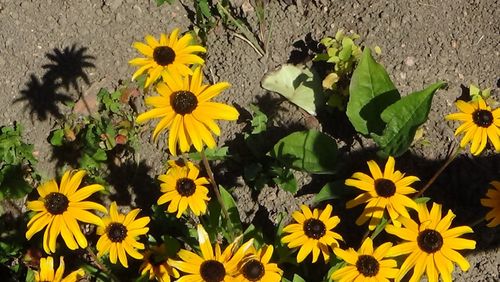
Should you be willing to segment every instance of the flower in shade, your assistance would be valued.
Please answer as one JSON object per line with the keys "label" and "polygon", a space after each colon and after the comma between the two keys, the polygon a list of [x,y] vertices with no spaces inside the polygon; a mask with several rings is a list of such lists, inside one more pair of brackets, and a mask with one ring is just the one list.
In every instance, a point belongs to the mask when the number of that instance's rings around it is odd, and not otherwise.
{"label": "flower in shade", "polygon": [[301,247],[297,255],[297,262],[300,263],[312,252],[312,263],[316,262],[321,252],[326,263],[329,259],[330,249],[338,246],[338,240],[343,240],[339,234],[332,231],[331,230],[338,225],[341,219],[337,216],[331,216],[332,206],[328,204],[324,210],[314,209],[312,212],[307,206],[303,205],[301,207],[302,212],[296,211],[292,213],[292,217],[298,223],[293,223],[288,225],[283,228],[283,233],[290,233],[282,238],[282,243],[287,243],[289,248]]}
{"label": "flower in shade", "polygon": [[54,262],[53,258],[49,256],[50,257],[42,258],[40,260],[40,267],[39,271],[35,271],[35,281],[40,282],[50,281],[53,282],[72,282],[79,281],[85,274],[84,269],[79,269],[70,273],[70,274],[63,278],[64,271],[65,269],[64,258],[60,257],[59,265],[56,271],[54,271]]}
{"label": "flower in shade", "polygon": [[160,119],[153,132],[152,136],[155,141],[160,133],[169,127],[168,147],[171,154],[176,155],[178,144],[181,152],[188,152],[193,144],[197,151],[201,151],[205,144],[210,148],[214,148],[216,144],[211,132],[220,136],[220,128],[214,121],[218,119],[227,120],[237,120],[239,113],[234,107],[220,103],[210,101],[210,99],[218,95],[231,85],[226,82],[220,82],[213,85],[208,85],[202,84],[203,77],[201,67],[197,67],[192,76],[181,77],[174,74],[169,74],[165,75],[164,83],[159,83],[157,87],[157,92],[161,95],[149,97],[145,99],[146,104],[155,107],[153,109],[141,114],[137,118],[137,122],[142,123],[150,119],[158,118]]}
{"label": "flower in shade", "polygon": [[469,143],[471,143],[470,150],[473,155],[478,155],[485,149],[488,139],[492,143],[496,151],[500,152],[500,108],[492,110],[490,106],[484,101],[482,97],[478,96],[477,100],[468,102],[458,100],[455,104],[461,112],[450,114],[446,116],[446,120],[457,120],[463,122],[455,131],[455,136],[464,133],[464,135],[460,143],[460,147],[464,147]]}
{"label": "flower in shade", "polygon": [[358,252],[351,248],[344,250],[335,247],[334,252],[337,257],[345,261],[347,265],[337,270],[332,274],[331,279],[335,281],[343,282],[354,281],[371,281],[375,282],[382,281],[389,281],[388,278],[395,278],[398,272],[396,260],[385,258],[392,245],[389,241],[374,249],[372,240],[368,236],[363,243]]}
{"label": "flower in shade", "polygon": [[486,214],[485,219],[490,222],[486,225],[489,227],[497,227],[500,223],[500,181],[492,181],[490,184],[493,189],[488,189],[486,194],[486,198],[481,199],[481,204],[485,207],[491,208],[491,210]]}
{"label": "flower in shade", "polygon": [[346,208],[352,208],[363,203],[367,203],[363,212],[356,221],[356,224],[361,225],[365,223],[369,220],[369,229],[372,230],[380,223],[386,209],[392,221],[398,225],[398,216],[409,217],[406,207],[417,209],[416,203],[406,195],[411,194],[417,191],[409,186],[420,178],[413,176],[406,176],[398,170],[394,170],[395,166],[395,161],[393,157],[389,157],[385,166],[383,173],[375,161],[369,161],[368,164],[371,176],[361,172],[354,173],[350,178],[345,181],[346,185],[355,187],[365,192],[346,203]]}
{"label": "flower in shade", "polygon": [[140,268],[141,270],[141,276],[149,272],[149,280],[155,279],[162,282],[170,282],[171,278],[169,277],[179,278],[179,273],[174,267],[170,266],[167,253],[167,245],[161,244],[163,245],[153,247],[153,248],[145,252],[143,262]]}
{"label": "flower in shade", "polygon": [[43,239],[43,248],[46,253],[56,252],[56,240],[60,233],[64,241],[70,250],[74,250],[79,247],[83,248],[87,247],[87,240],[81,230],[78,221],[98,225],[102,225],[102,219],[87,210],[96,210],[104,213],[108,212],[105,207],[92,201],[83,201],[96,192],[105,189],[102,185],[95,184],[86,186],[79,188],[85,174],[84,170],[66,171],[63,175],[59,186],[54,179],[40,185],[37,189],[40,199],[27,202],[27,209],[37,212],[27,224],[28,229],[26,233],[26,237],[29,241],[33,235],[45,228]]}
{"label": "flower in shade", "polygon": [[204,60],[199,56],[194,53],[206,52],[205,48],[199,45],[193,44],[193,39],[192,35],[188,33],[184,35],[179,39],[179,29],[174,29],[170,35],[161,34],[159,41],[149,34],[145,38],[146,44],[141,42],[134,42],[133,47],[137,49],[146,58],[136,58],[129,61],[129,64],[140,67],[133,75],[132,81],[145,72],[147,72],[148,76],[145,85],[146,88],[160,77],[164,79],[167,74],[178,74],[182,76],[192,75],[193,71],[188,67],[193,64],[203,64]]}
{"label": "flower in shade", "polygon": [[118,208],[116,202],[113,202],[110,208],[108,217],[103,218],[104,227],[102,226],[97,229],[97,233],[100,237],[97,243],[98,257],[100,257],[108,253],[111,263],[115,264],[117,262],[117,258],[124,267],[128,267],[127,254],[136,259],[143,259],[143,255],[138,252],[137,249],[145,249],[144,244],[137,241],[137,236],[144,235],[150,230],[146,225],[151,221],[149,217],[136,218],[140,211],[140,209],[135,209],[126,214],[122,214],[118,212]]}
{"label": "flower in shade", "polygon": [[177,218],[179,218],[188,207],[197,216],[206,213],[207,203],[210,199],[208,196],[208,189],[204,185],[209,184],[208,180],[204,177],[199,177],[199,170],[192,162],[187,162],[186,166],[181,166],[175,165],[170,167],[164,175],[160,175],[158,178],[162,183],[160,184],[161,190],[164,194],[159,198],[157,202],[160,205],[170,201],[167,210],[170,213],[177,212]]}
{"label": "flower in shade", "polygon": [[281,281],[283,271],[278,267],[276,263],[270,263],[271,258],[273,253],[273,246],[269,245],[257,250],[252,247],[250,248],[249,253],[240,263],[239,270],[239,274],[235,277],[235,281],[240,282],[277,282]]}
{"label": "flower in shade", "polygon": [[428,281],[433,282],[437,282],[440,275],[443,282],[452,282],[453,261],[464,271],[468,270],[470,265],[464,257],[455,250],[475,249],[475,241],[458,237],[464,234],[474,232],[469,226],[450,227],[455,215],[450,209],[446,215],[442,217],[441,205],[433,203],[430,213],[425,204],[418,204],[418,223],[409,218],[400,218],[403,228],[392,225],[387,225],[385,231],[404,240],[404,242],[391,248],[387,255],[391,257],[409,254],[404,261],[395,280],[400,281],[408,272],[413,267],[413,272],[409,281],[412,282],[420,281],[421,276],[426,272]]}
{"label": "flower in shade", "polygon": [[246,254],[253,243],[253,239],[248,241],[237,248],[238,239],[226,247],[222,252],[219,244],[215,244],[215,253],[210,241],[209,237],[203,226],[198,225],[197,229],[198,233],[201,256],[193,252],[182,249],[177,254],[181,260],[171,260],[170,265],[185,273],[176,282],[198,281],[199,282],[222,282],[233,281],[234,277],[238,272],[238,265]]}

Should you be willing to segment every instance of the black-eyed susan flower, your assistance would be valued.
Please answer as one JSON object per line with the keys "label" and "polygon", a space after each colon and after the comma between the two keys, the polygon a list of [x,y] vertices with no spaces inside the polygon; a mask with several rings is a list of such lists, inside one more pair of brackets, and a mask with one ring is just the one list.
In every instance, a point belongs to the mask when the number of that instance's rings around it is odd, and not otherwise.
{"label": "black-eyed susan flower", "polygon": [[492,209],[486,214],[485,219],[490,222],[486,225],[489,227],[497,227],[500,223],[500,181],[492,181],[490,184],[492,188],[488,190],[486,194],[486,198],[481,199],[481,204],[485,207]]}
{"label": "black-eyed susan flower", "polygon": [[289,248],[293,248],[300,247],[297,257],[297,262],[300,263],[312,252],[312,263],[316,262],[321,252],[326,263],[329,259],[330,249],[338,246],[338,240],[343,240],[339,234],[332,231],[331,230],[338,225],[341,219],[337,216],[331,217],[332,206],[328,204],[324,210],[314,209],[312,212],[306,205],[302,205],[301,208],[302,212],[298,211],[293,212],[292,216],[297,223],[290,224],[283,228],[283,233],[291,233],[282,238],[282,243],[287,243]]}
{"label": "black-eyed susan flower", "polygon": [[183,272],[177,282],[187,282],[191,281],[208,282],[223,282],[233,281],[234,277],[238,272],[238,265],[246,254],[248,250],[253,244],[253,240],[248,241],[237,248],[237,240],[228,246],[222,252],[219,244],[215,244],[215,253],[208,235],[203,226],[198,225],[197,229],[198,233],[201,256],[193,252],[182,249],[177,254],[181,260],[171,260],[169,264]]}
{"label": "black-eyed susan flower", "polygon": [[155,280],[163,282],[170,282],[171,278],[169,277],[179,278],[179,272],[169,264],[168,260],[167,249],[166,245],[163,244],[159,246],[156,246],[145,252],[143,262],[140,268],[141,270],[141,276],[149,272],[149,280]]}
{"label": "black-eyed susan flower", "polygon": [[33,235],[45,228],[43,239],[43,248],[46,253],[56,252],[56,240],[60,233],[64,241],[70,250],[74,250],[79,247],[83,248],[87,247],[87,240],[81,230],[78,221],[99,225],[103,224],[101,218],[87,210],[96,210],[104,213],[108,212],[105,207],[92,201],[82,201],[94,193],[105,188],[101,185],[95,184],[86,186],[79,188],[85,174],[84,170],[74,171],[66,171],[63,175],[60,185],[53,179],[40,185],[37,189],[40,196],[39,200],[31,201],[27,202],[27,209],[37,212],[27,224],[28,229],[26,233],[26,237],[29,241]]}
{"label": "black-eyed susan flower", "polygon": [[159,83],[157,87],[157,91],[161,96],[146,97],[145,103],[155,108],[137,116],[137,122],[142,123],[150,119],[157,118],[161,118],[153,132],[152,136],[155,141],[160,132],[168,128],[170,129],[168,140],[168,147],[171,154],[176,155],[178,143],[181,152],[188,152],[192,144],[197,151],[201,151],[205,143],[209,148],[213,148],[217,145],[210,131],[217,135],[220,135],[220,127],[213,121],[218,119],[227,120],[236,120],[240,114],[234,107],[220,103],[210,101],[210,99],[218,95],[231,85],[226,82],[220,82],[213,85],[206,85],[202,83],[203,77],[201,67],[197,67],[192,76],[181,77],[174,74],[166,74],[164,78],[164,83]]}
{"label": "black-eyed susan flower", "polygon": [[344,250],[337,248],[333,249],[336,256],[345,261],[347,265],[335,271],[331,276],[332,280],[341,282],[358,281],[372,281],[374,282],[389,281],[388,279],[395,278],[398,272],[396,260],[390,259],[384,259],[392,246],[392,242],[385,243],[374,249],[372,240],[368,237],[363,243],[358,252],[351,248]]}
{"label": "black-eyed susan flower", "polygon": [[255,251],[255,248],[251,247],[247,256],[244,257],[240,263],[239,270],[239,274],[235,278],[236,282],[280,282],[283,272],[276,263],[270,263],[274,248],[270,245],[269,245]]}
{"label": "black-eyed susan flower", "polygon": [[478,96],[477,100],[468,102],[458,100],[455,104],[461,112],[450,114],[446,116],[446,120],[457,120],[463,122],[455,131],[455,136],[465,133],[460,143],[460,147],[464,147],[469,143],[471,143],[470,150],[473,155],[478,155],[485,149],[488,139],[492,143],[496,151],[500,152],[500,108],[492,110],[490,106],[484,101],[482,97]]}
{"label": "black-eyed susan flower", "polygon": [[141,209],[134,209],[125,215],[118,212],[118,208],[116,202],[113,202],[110,207],[109,216],[103,218],[104,226],[98,227],[97,232],[100,237],[97,243],[98,257],[102,256],[105,254],[109,253],[110,262],[114,264],[117,262],[117,258],[124,267],[128,267],[127,254],[136,259],[143,259],[143,255],[138,252],[137,249],[141,250],[145,248],[144,244],[137,241],[137,236],[144,235],[150,230],[146,226],[151,219],[147,216],[136,219]]}
{"label": "black-eyed susan flower", "polygon": [[407,273],[413,267],[413,273],[409,281],[414,282],[420,281],[421,276],[426,272],[428,281],[433,282],[437,282],[440,276],[443,282],[452,282],[453,261],[464,271],[468,270],[470,265],[464,257],[455,250],[475,249],[475,241],[458,237],[464,234],[474,232],[469,226],[463,226],[450,228],[452,221],[455,216],[451,210],[442,219],[441,205],[434,203],[431,210],[428,210],[425,204],[418,204],[418,213],[419,223],[416,222],[409,218],[401,218],[402,227],[391,225],[386,226],[386,231],[404,240],[404,242],[391,248],[388,253],[388,256],[397,256],[409,254],[401,266],[398,274],[395,280],[400,281]]}
{"label": "black-eyed susan flower", "polygon": [[372,230],[380,223],[386,209],[394,224],[398,224],[397,220],[399,216],[409,217],[406,207],[417,209],[416,203],[406,195],[411,194],[417,191],[409,186],[420,178],[413,176],[406,176],[398,170],[394,170],[395,166],[395,161],[393,157],[389,157],[385,166],[383,173],[375,161],[369,161],[368,164],[371,176],[361,172],[354,173],[350,178],[345,181],[346,185],[355,187],[365,192],[346,203],[346,208],[352,208],[363,203],[367,203],[363,212],[356,221],[356,225],[362,225],[369,220],[369,229]]}
{"label": "black-eyed susan flower", "polygon": [[161,33],[159,41],[151,35],[146,35],[145,40],[146,44],[141,42],[134,42],[133,47],[146,57],[144,58],[136,58],[129,61],[129,64],[140,67],[132,76],[132,81],[140,75],[147,71],[148,75],[145,85],[147,87],[163,75],[164,80],[167,73],[174,74],[178,74],[182,76],[192,75],[193,73],[189,66],[195,64],[203,64],[204,60],[199,56],[194,53],[206,53],[206,49],[202,46],[193,44],[193,39],[192,35],[188,33],[184,35],[179,39],[179,28],[173,30],[169,36]]}
{"label": "black-eyed susan flower", "polygon": [[161,175],[157,178],[164,183],[160,183],[161,190],[164,194],[160,196],[157,202],[159,205],[170,202],[167,209],[169,213],[177,212],[176,217],[179,218],[188,207],[197,216],[206,213],[207,203],[210,199],[208,196],[208,189],[204,185],[209,184],[209,181],[204,177],[199,177],[199,170],[192,162],[187,162],[186,166],[181,166],[175,165],[170,167],[164,175]]}
{"label": "black-eyed susan flower", "polygon": [[35,281],[40,282],[50,281],[53,282],[72,282],[79,281],[85,274],[84,269],[79,269],[70,273],[70,274],[63,278],[64,271],[65,269],[64,258],[60,257],[59,265],[56,271],[54,271],[54,262],[53,258],[49,256],[50,257],[42,258],[40,260],[40,267],[39,271],[34,271],[35,275]]}

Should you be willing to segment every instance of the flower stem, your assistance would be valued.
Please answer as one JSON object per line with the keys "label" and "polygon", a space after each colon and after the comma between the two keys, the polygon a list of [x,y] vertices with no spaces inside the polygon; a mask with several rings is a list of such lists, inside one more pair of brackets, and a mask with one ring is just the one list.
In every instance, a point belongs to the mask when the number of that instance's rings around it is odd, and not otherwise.
{"label": "flower stem", "polygon": [[200,153],[201,157],[207,173],[209,177],[210,181],[211,184],[217,199],[222,208],[222,211],[225,218],[228,222],[232,222],[230,220],[228,211],[223,201],[218,187],[214,178],[214,176],[209,163],[206,157],[204,150],[203,149]]}
{"label": "flower stem", "polygon": [[86,251],[87,249],[88,254],[91,256],[93,264],[101,271],[109,275],[109,277],[111,280],[112,281],[121,281],[103,264],[102,264],[98,258],[95,253],[90,247],[91,246],[87,246]]}
{"label": "flower stem", "polygon": [[435,181],[448,166],[459,154],[462,150],[462,148],[460,147],[456,147],[452,153],[450,155],[446,161],[432,177],[426,184],[413,198],[417,198],[423,195],[423,194]]}

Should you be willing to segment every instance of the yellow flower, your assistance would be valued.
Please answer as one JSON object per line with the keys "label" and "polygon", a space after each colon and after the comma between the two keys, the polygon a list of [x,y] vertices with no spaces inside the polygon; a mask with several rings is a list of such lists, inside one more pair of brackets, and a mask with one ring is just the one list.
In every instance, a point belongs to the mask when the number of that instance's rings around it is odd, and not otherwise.
{"label": "yellow flower", "polygon": [[162,33],[159,41],[149,34],[145,38],[146,44],[139,42],[134,42],[132,46],[147,58],[136,58],[129,61],[129,64],[140,67],[133,75],[132,80],[136,79],[138,76],[147,71],[148,75],[145,85],[146,87],[155,82],[161,75],[165,81],[165,77],[168,73],[172,74],[178,74],[182,76],[192,75],[193,73],[189,66],[193,64],[203,64],[204,60],[194,53],[207,51],[204,47],[197,45],[193,45],[193,39],[192,35],[188,33],[184,35],[179,39],[179,29],[177,28],[168,36]]}
{"label": "yellow flower", "polygon": [[208,101],[219,94],[231,85],[226,82],[222,82],[211,85],[206,85],[202,84],[203,76],[202,77],[201,67],[197,67],[192,76],[181,77],[175,74],[166,74],[164,77],[164,83],[157,84],[157,91],[161,96],[146,97],[145,103],[155,108],[142,114],[137,117],[137,123],[142,123],[150,119],[157,118],[161,118],[156,126],[152,135],[154,140],[158,137],[159,133],[165,129],[170,128],[168,139],[168,146],[171,154],[177,155],[177,142],[181,152],[188,152],[192,144],[200,152],[205,144],[210,148],[214,148],[216,145],[215,141],[210,131],[217,135],[220,135],[220,129],[214,120],[220,119],[225,120],[237,120],[239,113],[234,107],[215,102]]}
{"label": "yellow flower", "polygon": [[181,166],[175,165],[170,167],[164,175],[161,175],[157,178],[164,183],[160,184],[161,190],[164,194],[157,201],[158,205],[170,202],[167,211],[171,213],[177,212],[177,219],[181,216],[185,210],[189,207],[196,216],[206,213],[207,203],[210,199],[208,196],[208,189],[204,185],[209,184],[208,180],[204,177],[198,178],[199,174],[199,170],[192,162],[187,162],[187,166]]}
{"label": "yellow flower", "polygon": [[87,210],[96,210],[106,213],[107,211],[105,207],[91,201],[83,201],[95,192],[103,190],[103,186],[96,184],[86,186],[79,189],[79,187],[85,174],[84,170],[74,171],[66,171],[63,176],[59,187],[54,179],[40,185],[37,189],[40,196],[40,200],[30,201],[27,204],[27,208],[38,213],[27,223],[28,229],[26,233],[26,237],[29,241],[32,236],[46,227],[43,237],[43,247],[46,253],[56,252],[56,240],[60,233],[64,241],[70,250],[74,250],[79,247],[83,248],[87,247],[87,240],[81,231],[78,221],[99,225],[103,224],[101,219]]}
{"label": "yellow flower", "polygon": [[97,234],[101,235],[97,243],[98,257],[100,257],[108,253],[111,263],[115,264],[118,258],[120,262],[124,267],[128,267],[127,254],[136,259],[142,259],[143,255],[139,253],[136,249],[145,249],[144,244],[137,242],[137,236],[144,235],[150,230],[146,225],[151,221],[149,217],[136,218],[140,211],[140,209],[135,209],[126,214],[118,213],[118,208],[115,201],[111,205],[108,217],[103,218],[104,226],[102,226],[97,229]]}
{"label": "yellow flower", "polygon": [[215,244],[215,254],[210,241],[209,237],[203,226],[198,225],[197,229],[198,233],[201,256],[195,253],[182,249],[177,254],[182,261],[172,260],[169,264],[185,273],[181,277],[177,282],[197,281],[202,282],[226,282],[234,280],[233,276],[238,273],[238,266],[240,262],[247,253],[248,249],[252,246],[254,240],[250,240],[237,249],[237,245],[238,239],[232,243],[222,252],[219,244]]}
{"label": "yellow flower", "polygon": [[350,178],[345,181],[346,185],[355,187],[365,192],[346,203],[346,208],[352,208],[363,203],[367,203],[363,212],[356,221],[356,225],[361,225],[370,220],[369,225],[369,230],[374,230],[381,220],[386,209],[394,224],[399,224],[397,220],[399,216],[409,217],[406,207],[417,209],[416,203],[406,195],[411,194],[417,191],[409,186],[420,178],[413,176],[407,176],[399,171],[394,169],[395,165],[395,161],[393,157],[389,157],[384,169],[383,173],[375,161],[369,161],[368,164],[371,176],[361,172],[354,173]]}
{"label": "yellow flower", "polygon": [[491,208],[491,210],[486,214],[485,218],[487,221],[492,220],[486,225],[489,227],[497,227],[500,223],[500,181],[492,181],[490,184],[493,189],[488,189],[486,196],[487,198],[480,199],[482,206]]}
{"label": "yellow flower", "polygon": [[465,132],[465,134],[460,143],[460,147],[464,147],[469,143],[471,143],[470,150],[473,155],[478,155],[485,149],[488,139],[489,139],[498,153],[500,150],[500,108],[492,110],[490,106],[486,104],[482,97],[478,96],[478,100],[467,102],[460,100],[455,103],[456,107],[462,112],[450,114],[446,116],[446,120],[457,120],[464,123],[455,130],[455,136]]}
{"label": "yellow flower", "polygon": [[281,269],[279,269],[276,263],[269,263],[273,253],[273,246],[269,245],[262,248],[257,251],[252,247],[250,248],[249,253],[240,263],[239,270],[239,274],[235,278],[235,282],[280,282],[283,272]]}
{"label": "yellow flower", "polygon": [[388,225],[385,231],[406,241],[394,247],[389,251],[388,256],[397,256],[409,254],[401,266],[398,274],[395,280],[400,281],[412,267],[413,273],[409,282],[418,282],[425,271],[428,281],[433,282],[437,282],[440,275],[443,282],[452,282],[453,262],[457,263],[460,268],[464,271],[468,270],[470,265],[461,254],[455,250],[471,249],[475,249],[475,241],[458,237],[464,234],[474,232],[469,226],[462,226],[453,228],[449,228],[455,215],[450,209],[446,216],[442,218],[441,205],[434,203],[429,213],[425,204],[418,204],[418,210],[419,223],[416,222],[409,218],[399,218],[404,227],[397,227],[393,225]]}
{"label": "yellow flower", "polygon": [[321,213],[319,209],[310,210],[308,206],[302,205],[301,208],[302,212],[298,211],[293,212],[292,216],[297,223],[290,224],[283,228],[283,232],[292,234],[287,235],[282,238],[282,243],[288,243],[289,248],[301,247],[297,255],[297,262],[300,263],[312,252],[312,263],[316,262],[321,252],[326,263],[329,259],[330,249],[338,246],[338,240],[343,240],[339,234],[331,231],[340,221],[339,217],[335,216],[331,217],[332,207],[329,203]]}
{"label": "yellow flower", "polygon": [[140,268],[141,270],[141,276],[149,272],[149,280],[155,279],[162,282],[171,282],[171,276],[175,278],[179,278],[179,272],[171,266],[169,265],[166,250],[167,247],[163,244],[146,251],[144,255],[144,260]]}
{"label": "yellow flower", "polygon": [[388,278],[395,278],[398,272],[396,260],[390,259],[384,259],[392,246],[392,243],[385,243],[374,250],[371,238],[366,238],[358,252],[351,248],[347,250],[343,250],[339,248],[334,249],[335,255],[345,261],[347,265],[337,270],[332,274],[331,279],[341,282],[358,281],[371,281],[375,282],[382,281],[388,281]]}
{"label": "yellow flower", "polygon": [[59,266],[54,274],[54,263],[53,258],[49,256],[49,257],[45,258],[41,258],[40,263],[40,268],[39,272],[35,270],[35,281],[40,282],[48,281],[55,282],[71,282],[80,281],[85,274],[84,269],[79,269],[70,273],[69,275],[63,278],[64,271],[65,269],[64,258],[60,256],[60,261]]}

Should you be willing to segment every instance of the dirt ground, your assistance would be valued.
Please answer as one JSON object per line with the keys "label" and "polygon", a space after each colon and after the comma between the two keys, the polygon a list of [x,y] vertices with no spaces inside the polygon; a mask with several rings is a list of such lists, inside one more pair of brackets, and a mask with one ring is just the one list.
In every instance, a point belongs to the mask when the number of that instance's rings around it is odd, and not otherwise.
{"label": "dirt ground", "polygon": [[[205,74],[213,81],[228,81],[233,85],[219,99],[237,106],[243,116],[238,123],[223,123],[219,145],[234,140],[244,127],[250,103],[258,104],[271,118],[277,139],[300,127],[321,127],[338,140],[345,161],[363,169],[367,160],[374,156],[370,153],[350,154],[369,144],[364,141],[347,140],[341,119],[327,122],[320,117],[316,120],[302,113],[275,94],[270,94],[260,87],[260,81],[265,73],[288,61],[304,60],[324,35],[333,35],[340,27],[360,34],[366,46],[380,45],[383,54],[379,58],[402,94],[418,90],[438,80],[448,82],[448,88],[438,92],[434,99],[429,120],[424,126],[424,135],[400,161],[402,170],[420,177],[425,183],[444,160],[457,141],[452,134],[457,125],[443,121],[443,116],[457,110],[452,103],[464,93],[463,88],[472,83],[484,88],[492,86],[494,98],[499,99],[500,69],[500,8],[497,0],[346,1],[312,0],[297,1],[298,6],[272,0],[267,11],[271,35],[265,57],[260,57],[251,46],[220,26],[211,31],[207,41],[208,54]],[[112,88],[129,81],[134,69],[126,63],[138,54],[131,46],[133,41],[142,41],[146,34],[158,35],[179,26],[183,32],[192,26],[185,9],[180,4],[157,6],[153,0],[43,0],[0,0],[0,83],[2,90],[0,97],[0,125],[7,125],[17,121],[24,125],[26,141],[34,144],[39,161],[38,170],[47,178],[56,174],[47,137],[58,117],[68,111],[62,103],[47,112],[34,109],[24,100],[18,100],[28,94],[41,104],[44,100],[43,95],[67,96],[74,100],[80,95],[94,94],[102,87]],[[489,181],[500,178],[500,157],[489,150],[481,157],[473,159],[466,154],[456,160],[436,182],[429,195],[457,213],[456,224],[467,224],[476,221],[484,212],[479,203]],[[242,185],[233,192],[241,204],[240,211],[244,220],[250,221],[264,210],[272,223],[278,212],[295,210],[301,202],[310,202],[316,187],[295,196],[268,186],[258,195],[252,195],[247,187]],[[478,249],[467,256],[472,266],[467,273],[455,270],[455,281],[500,281],[499,229],[489,229],[480,224],[475,227],[474,239],[478,240]],[[84,74],[74,74],[79,78],[66,89],[57,89],[43,78],[57,53],[75,55],[85,62]],[[141,154],[153,176],[160,173],[167,158],[164,145],[144,143]],[[348,177],[354,171],[343,171],[339,176]],[[250,21],[256,17],[253,11],[247,11]],[[308,185],[309,177],[300,182]]]}

